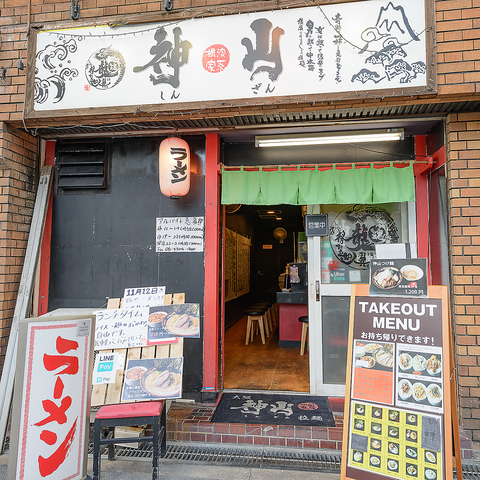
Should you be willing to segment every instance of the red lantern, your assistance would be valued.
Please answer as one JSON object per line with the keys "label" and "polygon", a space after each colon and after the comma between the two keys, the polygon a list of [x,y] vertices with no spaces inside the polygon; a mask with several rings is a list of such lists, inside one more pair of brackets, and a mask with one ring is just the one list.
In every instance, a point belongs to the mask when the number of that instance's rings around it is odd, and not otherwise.
{"label": "red lantern", "polygon": [[169,137],[161,142],[159,149],[159,180],[161,192],[165,195],[172,198],[178,198],[187,194],[190,188],[190,153],[188,143],[180,138],[174,137]]}

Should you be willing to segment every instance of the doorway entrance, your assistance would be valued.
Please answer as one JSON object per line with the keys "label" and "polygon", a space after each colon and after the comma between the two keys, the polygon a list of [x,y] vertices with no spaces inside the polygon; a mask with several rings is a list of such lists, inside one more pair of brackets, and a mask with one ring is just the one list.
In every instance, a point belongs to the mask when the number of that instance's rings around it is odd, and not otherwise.
{"label": "doorway entrance", "polygon": [[[284,205],[272,207],[240,207],[236,213],[237,217],[227,214],[225,221],[225,229],[250,225],[250,263],[251,287],[248,293],[225,302],[226,329],[224,336],[224,389],[277,390],[307,392],[318,395],[343,396],[345,392],[348,326],[349,320],[351,284],[369,282],[369,261],[374,258],[389,258],[388,246],[408,243],[412,256],[416,256],[416,218],[414,201],[373,205],[312,205],[304,208]],[[260,301],[280,304],[280,322],[263,345],[258,335],[250,345],[245,345],[246,322],[245,309]],[[276,295],[285,287],[282,276],[287,265],[297,265],[302,262],[306,264],[307,278],[302,303],[298,300],[284,300],[284,294]],[[328,236],[304,237],[305,217],[317,213],[326,214],[328,219]],[[300,356],[300,315],[308,315],[308,348],[304,356]],[[266,211],[274,212],[276,222],[284,221],[286,238],[280,239],[275,236],[276,223],[261,223]],[[295,212],[288,222],[280,212],[289,211]],[[285,327],[297,329],[297,337]],[[293,283],[287,296],[293,295]],[[304,314],[293,307],[304,308]],[[236,262],[243,261],[237,256]]]}
{"label": "doorway entrance", "polygon": [[[276,295],[282,288],[287,265],[298,260],[299,236],[304,230],[302,207],[290,205],[262,206],[244,206],[227,206],[224,221],[225,231],[224,276],[225,298],[224,310],[225,314],[224,349],[224,389],[266,390],[309,392],[309,353],[300,356],[300,335],[287,346],[280,347],[278,322],[274,322],[274,327],[262,344],[261,335],[254,335],[254,339],[246,345],[246,334],[247,316],[243,313],[251,306],[263,301],[273,305],[277,302]],[[241,275],[246,263],[249,263],[249,288],[245,290]],[[241,244],[249,244],[249,258],[242,252]],[[307,306],[305,302],[304,309],[307,314]],[[301,333],[301,324],[297,328]],[[233,275],[232,270],[238,273]]]}

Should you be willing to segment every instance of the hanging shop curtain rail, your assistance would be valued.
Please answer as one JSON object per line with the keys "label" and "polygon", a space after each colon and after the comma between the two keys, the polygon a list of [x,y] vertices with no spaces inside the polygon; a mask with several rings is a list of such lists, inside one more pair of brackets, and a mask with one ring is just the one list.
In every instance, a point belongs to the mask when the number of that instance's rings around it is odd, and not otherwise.
{"label": "hanging shop curtain rail", "polygon": [[397,167],[392,164],[379,168],[372,164],[368,167],[355,168],[353,164],[350,169],[334,165],[329,170],[320,170],[318,166],[313,169],[301,169],[299,165],[295,170],[283,170],[280,166],[275,170],[258,168],[258,170],[246,170],[243,166],[238,170],[222,169],[222,204],[271,205],[284,204],[301,205],[324,204],[342,204],[361,203],[370,204],[411,201],[415,201],[415,193],[413,165]]}

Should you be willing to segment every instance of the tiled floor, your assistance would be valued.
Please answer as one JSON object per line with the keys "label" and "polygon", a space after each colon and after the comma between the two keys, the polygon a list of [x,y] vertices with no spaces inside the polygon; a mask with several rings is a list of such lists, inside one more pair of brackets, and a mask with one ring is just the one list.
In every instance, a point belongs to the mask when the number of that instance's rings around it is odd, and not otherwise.
{"label": "tiled floor", "polygon": [[245,424],[225,423],[212,423],[210,420],[215,410],[214,406],[199,405],[185,406],[174,404],[170,410],[167,419],[167,439],[171,441],[226,443],[250,445],[258,445],[274,447],[316,448],[341,450],[343,426],[343,411],[334,413],[336,427],[317,427]]}
{"label": "tiled floor", "polygon": [[[327,449],[341,449],[343,425],[343,402],[334,414],[336,427],[317,427],[223,423],[212,423],[210,420],[215,410],[215,406],[194,404],[190,405],[173,404],[167,417],[168,439],[178,441],[224,443],[278,447],[318,448]],[[296,392],[309,392],[309,382],[308,351],[301,357],[299,348],[279,348],[277,327],[266,339],[266,343],[262,344],[259,335],[255,336],[254,341],[245,346],[246,317],[225,332],[225,366],[224,389],[289,391]]]}
{"label": "tiled floor", "polygon": [[262,344],[260,335],[255,336],[253,342],[245,345],[246,326],[247,318],[245,317],[226,331],[225,338],[225,364],[224,389],[271,390],[282,391],[309,392],[309,359],[307,350],[304,356],[300,356],[300,348],[278,348],[278,326],[266,339],[266,343]]}

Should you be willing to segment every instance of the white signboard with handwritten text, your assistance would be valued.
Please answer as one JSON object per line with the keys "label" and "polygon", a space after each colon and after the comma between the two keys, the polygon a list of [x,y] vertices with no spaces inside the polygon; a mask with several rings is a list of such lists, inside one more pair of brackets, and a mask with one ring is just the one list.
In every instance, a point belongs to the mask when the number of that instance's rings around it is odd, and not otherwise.
{"label": "white signboard with handwritten text", "polygon": [[147,323],[149,314],[149,307],[133,309],[110,309],[100,310],[96,312],[95,340],[95,350],[122,348],[138,347],[146,344]]}
{"label": "white signboard with handwritten text", "polygon": [[204,217],[161,217],[156,219],[156,253],[169,252],[203,252],[204,248]]}
{"label": "white signboard with handwritten text", "polygon": [[125,288],[122,306],[123,309],[151,307],[164,305],[165,290],[165,286],[159,287],[156,287]]}

